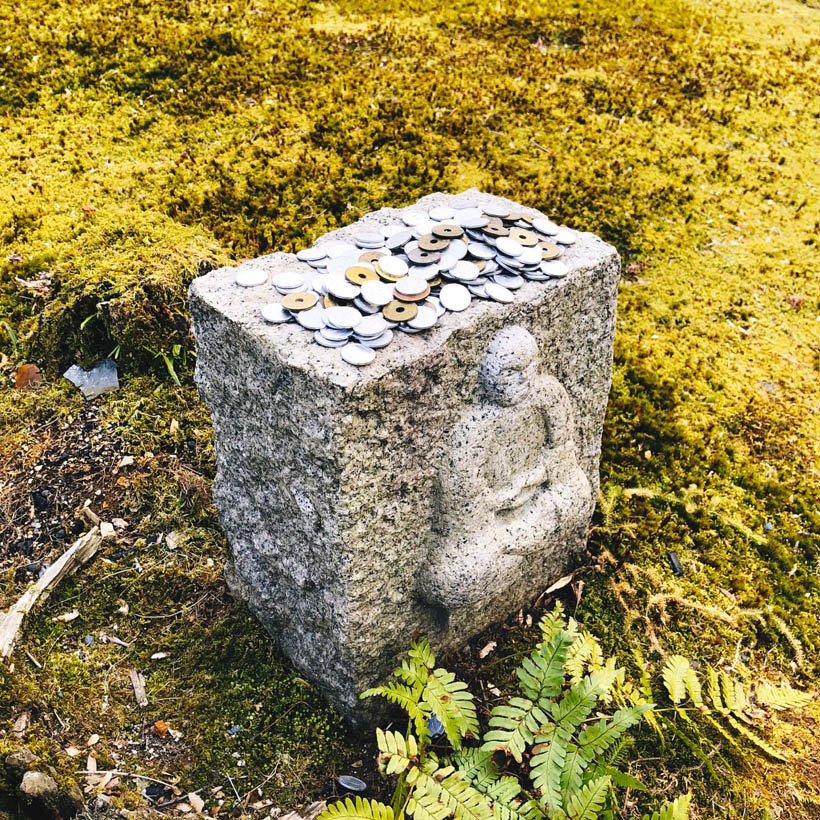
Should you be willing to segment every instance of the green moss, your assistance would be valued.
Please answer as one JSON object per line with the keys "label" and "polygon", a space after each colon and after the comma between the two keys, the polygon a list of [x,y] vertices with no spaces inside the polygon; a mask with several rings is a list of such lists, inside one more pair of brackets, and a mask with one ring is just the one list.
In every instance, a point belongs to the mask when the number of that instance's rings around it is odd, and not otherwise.
{"label": "green moss", "polygon": [[[437,8],[414,2],[227,4],[101,0],[78,4],[36,1],[0,8],[0,168],[0,314],[20,336],[23,358],[36,360],[51,378],[71,362],[116,353],[124,379],[122,390],[102,400],[106,419],[145,465],[131,477],[123,504],[141,537],[136,552],[100,561],[60,589],[27,628],[24,647],[49,659],[41,672],[18,659],[16,676],[0,670],[0,711],[5,721],[24,704],[32,708],[34,744],[56,732],[63,747],[102,727],[106,755],[117,738],[140,739],[142,721],[163,716],[184,735],[164,748],[193,786],[224,782],[222,772],[257,783],[279,764],[275,788],[279,804],[328,793],[333,761],[365,756],[361,743],[343,736],[338,720],[299,682],[250,617],[228,599],[218,575],[225,546],[207,496],[214,460],[207,413],[195,396],[184,289],[199,270],[272,250],[289,250],[380,205],[407,202],[435,188],[458,190],[473,184],[542,208],[558,220],[603,234],[624,256],[612,398],[606,424],[602,467],[604,496],[590,544],[599,569],[587,573],[577,613],[625,663],[637,647],[650,656],[652,635],[663,647],[720,664],[746,651],[755,673],[812,681],[818,664],[818,448],[818,218],[815,203],[820,170],[809,147],[820,141],[817,9],[783,0],[571,2],[518,6],[464,1]],[[694,785],[704,812],[718,788],[732,796],[726,816],[812,815],[786,795],[800,764],[765,770],[738,760],[715,737],[721,786],[689,749],[642,738],[641,756],[660,759],[650,781],[657,792]],[[52,385],[33,392],[0,391],[0,458],[34,461],[44,420],[76,416],[81,402],[72,387]],[[153,700],[146,716],[137,710],[123,670],[128,663],[146,671]],[[125,652],[107,644],[80,650],[82,636],[114,623],[135,642]],[[791,731],[797,759],[816,754],[816,731]],[[477,673],[503,686],[513,666],[500,659]],[[16,284],[46,272],[53,284],[47,297]],[[170,551],[150,538],[175,528],[185,548]],[[82,618],[65,626],[50,619],[82,599]],[[510,662],[532,637],[523,628],[508,647]],[[665,553],[678,553],[686,574],[674,577]],[[8,570],[3,605],[20,592]],[[0,354],[16,357],[6,333],[0,331]],[[186,386],[173,387],[163,351]],[[57,730],[55,712],[72,720],[66,732]],[[118,598],[131,603],[128,616],[117,613]],[[766,611],[763,619],[741,614],[750,607]],[[77,764],[54,753],[63,772]],[[731,619],[704,615],[719,606]]]}

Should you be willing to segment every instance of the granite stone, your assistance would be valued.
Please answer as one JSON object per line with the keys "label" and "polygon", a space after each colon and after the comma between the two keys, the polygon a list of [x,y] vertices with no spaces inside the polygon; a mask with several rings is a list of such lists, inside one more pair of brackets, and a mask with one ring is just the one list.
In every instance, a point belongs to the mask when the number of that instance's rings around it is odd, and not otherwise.
{"label": "granite stone", "polygon": [[[221,268],[195,280],[188,292],[197,345],[196,382],[212,413],[217,461],[214,499],[232,551],[226,573],[233,592],[246,601],[302,674],[315,683],[333,705],[355,721],[364,716],[357,694],[385,677],[415,634],[426,634],[436,650],[456,649],[485,627],[518,610],[580,560],[597,493],[602,427],[610,385],[619,261],[616,250],[592,234],[579,232],[561,256],[568,275],[544,282],[526,281],[510,303],[476,300],[462,313],[446,313],[432,329],[398,337],[363,368],[345,363],[337,350],[313,344],[312,334],[296,324],[265,323],[259,308],[279,298],[270,281],[272,274],[306,271],[308,265],[291,254],[276,253],[245,263],[270,274],[266,285],[248,289],[235,284],[237,268]],[[520,209],[518,204],[471,189],[458,195],[432,194],[416,203],[420,211],[464,201]],[[320,239],[347,239],[399,221],[399,209],[384,208]]]}

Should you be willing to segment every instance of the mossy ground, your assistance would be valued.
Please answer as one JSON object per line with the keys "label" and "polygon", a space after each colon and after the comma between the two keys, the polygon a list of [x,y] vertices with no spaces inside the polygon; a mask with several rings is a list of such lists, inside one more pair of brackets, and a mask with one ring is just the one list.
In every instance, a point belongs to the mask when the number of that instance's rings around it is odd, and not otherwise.
{"label": "mossy ground", "polygon": [[[408,202],[431,190],[480,187],[541,208],[560,221],[601,234],[623,252],[626,273],[621,287],[614,378],[602,467],[604,492],[577,614],[627,664],[636,646],[658,664],[657,648],[811,685],[818,667],[820,328],[820,160],[820,10],[788,0],[680,0],[507,4],[458,0],[441,7],[415,2],[46,2],[0,3],[0,320],[0,350],[8,373],[16,362],[36,360],[52,382],[67,364],[113,353],[120,363],[125,386],[100,402],[107,433],[138,459],[135,471],[99,476],[102,499],[114,497],[130,532],[82,574],[64,584],[29,622],[13,672],[0,671],[1,744],[11,744],[10,719],[30,710],[32,724],[25,739],[67,773],[82,766],[59,750],[98,732],[97,757],[125,768],[177,774],[189,788],[236,784],[240,797],[276,769],[264,790],[282,807],[331,793],[334,773],[370,753],[296,676],[247,614],[227,597],[220,576],[225,544],[207,497],[212,464],[208,419],[190,384],[191,344],[184,301],[187,282],[207,267],[273,250],[289,250],[380,205]],[[818,756],[814,710],[774,730],[793,756],[786,765],[734,757],[714,773],[681,745],[641,738],[642,772],[658,795],[693,786],[702,817],[816,817],[820,777],[805,761]],[[85,411],[70,389],[53,384],[30,393],[5,389],[0,396],[0,456],[5,475],[22,478]],[[514,658],[534,637],[514,624],[487,665],[452,659],[475,679],[505,687]],[[5,606],[24,588],[23,558],[9,540],[2,564]],[[126,668],[146,673],[151,703],[144,714],[134,705]],[[131,646],[80,643],[115,624]],[[146,729],[159,716],[184,737],[155,743]],[[674,578],[665,554],[678,553],[686,574]],[[81,618],[63,625],[51,618],[75,606]],[[179,531],[182,545],[171,550],[159,534]],[[165,353],[183,384],[173,385],[161,353]],[[126,789],[119,800],[135,806],[141,798]]]}

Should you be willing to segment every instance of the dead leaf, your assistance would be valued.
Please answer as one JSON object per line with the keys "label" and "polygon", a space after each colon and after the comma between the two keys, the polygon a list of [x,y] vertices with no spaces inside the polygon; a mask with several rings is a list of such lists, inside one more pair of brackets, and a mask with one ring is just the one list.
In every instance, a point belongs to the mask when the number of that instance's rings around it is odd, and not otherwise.
{"label": "dead leaf", "polygon": [[152,729],[152,734],[157,737],[162,738],[167,734],[168,729],[167,725],[163,720],[159,719],[153,724]]}
{"label": "dead leaf", "polygon": [[202,813],[205,804],[203,799],[199,795],[194,792],[187,793],[187,798],[188,802],[195,812]]}
{"label": "dead leaf", "polygon": [[169,657],[169,653],[165,652],[156,652],[150,656],[150,660],[160,660]]}
{"label": "dead leaf", "polygon": [[133,456],[129,455],[125,455],[119,462],[118,467],[121,468],[127,467],[133,465],[135,460]]}
{"label": "dead leaf", "polygon": [[22,364],[15,371],[15,389],[25,389],[33,387],[42,381],[42,375],[40,369],[36,364]]}
{"label": "dead leaf", "polygon": [[481,659],[485,658],[488,655],[495,650],[497,646],[497,642],[492,641],[488,643],[479,651],[478,656]]}
{"label": "dead leaf", "polygon": [[26,732],[30,725],[30,712],[24,712],[18,716],[14,722],[12,729],[14,734],[21,735]]}
{"label": "dead leaf", "polygon": [[548,588],[543,594],[547,595],[559,590],[568,585],[572,581],[574,576],[573,574],[569,574],[564,576],[557,581]]}
{"label": "dead leaf", "polygon": [[173,436],[179,429],[180,425],[177,419],[173,418],[169,425],[169,434]]}
{"label": "dead leaf", "polygon": [[79,611],[75,609],[69,612],[57,616],[52,619],[55,622],[61,622],[66,623],[70,622],[79,617]]}
{"label": "dead leaf", "polygon": [[72,758],[77,756],[81,754],[81,750],[76,747],[72,745],[72,746],[65,747],[64,751],[68,756]]}
{"label": "dead leaf", "polygon": [[96,759],[93,755],[89,754],[87,758],[87,762],[86,769],[88,773],[97,773],[97,763]]}
{"label": "dead leaf", "polygon": [[92,205],[83,205],[82,209],[84,213],[93,213],[97,211],[96,207]]}
{"label": "dead leaf", "polygon": [[175,550],[179,545],[180,536],[177,531],[173,531],[166,534],[165,539],[166,545],[168,549]]}
{"label": "dead leaf", "polygon": [[[148,705],[148,701],[145,688],[145,680],[142,674],[133,668],[129,668],[128,672],[138,707],[144,708]],[[167,728],[164,722],[160,720],[155,723],[153,729],[155,735],[159,737],[163,737]],[[157,728],[160,723],[162,726],[161,734],[158,734]]]}
{"label": "dead leaf", "polygon": [[99,734],[93,733],[89,738],[86,745],[89,747],[91,747],[95,745],[99,742],[100,738]]}
{"label": "dead leaf", "polygon": [[572,585],[572,589],[576,597],[576,608],[580,603],[583,591],[585,584],[583,580],[579,580]]}

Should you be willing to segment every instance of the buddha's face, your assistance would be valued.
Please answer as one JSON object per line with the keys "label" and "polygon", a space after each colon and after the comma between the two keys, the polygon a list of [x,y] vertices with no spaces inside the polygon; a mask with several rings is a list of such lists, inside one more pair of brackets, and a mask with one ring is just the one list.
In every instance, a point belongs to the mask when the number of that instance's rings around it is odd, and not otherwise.
{"label": "buddha's face", "polygon": [[537,346],[533,337],[521,328],[511,328],[498,334],[488,348],[481,369],[481,379],[485,395],[496,404],[503,406],[516,405],[528,397],[537,369]]}

